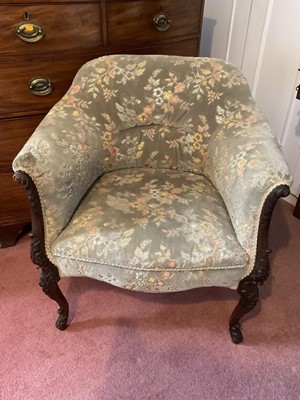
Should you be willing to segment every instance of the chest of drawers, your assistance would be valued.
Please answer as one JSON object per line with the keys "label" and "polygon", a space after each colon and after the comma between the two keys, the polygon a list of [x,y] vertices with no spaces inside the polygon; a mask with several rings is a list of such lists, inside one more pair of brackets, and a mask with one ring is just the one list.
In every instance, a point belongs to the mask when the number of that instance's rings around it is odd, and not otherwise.
{"label": "chest of drawers", "polygon": [[11,164],[15,156],[47,112],[63,95],[69,87],[76,72],[87,61],[99,56],[113,53],[165,54],[192,56],[198,56],[202,21],[204,0],[101,0],[97,1],[81,0],[32,0],[28,2],[24,0],[0,0],[0,29],[1,33],[0,52],[0,247],[13,245],[21,231],[31,221],[24,189],[13,182]]}

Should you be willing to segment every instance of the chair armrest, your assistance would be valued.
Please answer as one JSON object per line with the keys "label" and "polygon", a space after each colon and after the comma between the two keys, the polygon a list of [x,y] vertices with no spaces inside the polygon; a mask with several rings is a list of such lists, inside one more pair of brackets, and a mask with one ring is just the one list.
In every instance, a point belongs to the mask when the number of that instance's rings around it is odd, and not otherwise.
{"label": "chair armrest", "polygon": [[101,145],[100,136],[93,127],[88,117],[81,111],[73,108],[67,109],[68,97],[64,97],[45,117],[13,162],[13,170],[27,173],[33,181],[37,189],[40,198],[43,214],[46,251],[50,248],[52,243],[67,224],[80,201],[90,186],[101,174]]}
{"label": "chair armrest", "polygon": [[227,122],[219,127],[212,136],[209,145],[209,176],[224,200],[239,242],[249,255],[250,259],[248,273],[252,270],[256,254],[258,230],[260,217],[263,205],[269,193],[276,187],[280,185],[288,185],[292,184],[292,178],[279,145],[268,123],[260,111],[254,104],[249,104],[247,111],[248,117],[245,124],[238,124],[231,117],[231,122]]}

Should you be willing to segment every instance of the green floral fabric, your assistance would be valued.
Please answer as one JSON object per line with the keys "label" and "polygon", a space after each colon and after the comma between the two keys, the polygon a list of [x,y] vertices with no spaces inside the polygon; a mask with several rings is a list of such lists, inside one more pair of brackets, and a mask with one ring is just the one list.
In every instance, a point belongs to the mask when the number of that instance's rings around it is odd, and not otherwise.
{"label": "green floral fabric", "polygon": [[[197,286],[200,278],[208,284],[214,284],[214,279],[209,270],[244,268],[248,260],[247,254],[242,248],[237,240],[228,214],[222,199],[207,177],[192,173],[169,170],[144,168],[132,168],[107,173],[97,181],[79,206],[68,225],[53,244],[52,251],[59,265],[64,265],[64,269],[74,275],[74,265],[77,275],[97,276],[101,279],[113,279],[116,285],[134,289],[149,291],[174,291]],[[189,275],[188,285],[183,283],[185,272]],[[226,278],[222,275],[222,285],[228,285]],[[240,277],[244,273],[243,269],[234,273]],[[126,276],[122,273],[122,269],[126,270]]]}
{"label": "green floral fabric", "polygon": [[[36,184],[41,200],[45,223],[46,247],[48,256],[59,269],[61,275],[86,275],[138,290],[179,290],[200,286],[221,286],[236,287],[239,280],[251,271],[255,260],[258,224],[263,203],[272,189],[278,185],[291,183],[291,177],[281,151],[267,121],[255,104],[244,76],[229,63],[217,59],[168,56],[112,55],[90,61],[80,69],[66,95],[53,107],[14,161],[13,168],[28,173]],[[151,208],[144,207],[142,214],[136,202],[141,193],[153,205],[158,197],[157,214],[150,212]],[[119,191],[117,181],[123,179],[133,179],[132,193],[124,187]],[[173,263],[172,279],[163,275]],[[108,252],[113,240],[111,235],[116,235],[115,250]],[[94,208],[92,213],[86,208],[86,204]],[[185,222],[176,220],[177,213]],[[195,228],[192,235],[188,226]],[[110,244],[106,247],[105,234]],[[171,235],[172,228],[179,232]],[[210,201],[204,201],[204,193]],[[185,212],[182,207],[187,200]],[[165,198],[158,193],[167,193]],[[200,223],[203,217],[207,224]],[[160,220],[161,230],[156,224]]]}

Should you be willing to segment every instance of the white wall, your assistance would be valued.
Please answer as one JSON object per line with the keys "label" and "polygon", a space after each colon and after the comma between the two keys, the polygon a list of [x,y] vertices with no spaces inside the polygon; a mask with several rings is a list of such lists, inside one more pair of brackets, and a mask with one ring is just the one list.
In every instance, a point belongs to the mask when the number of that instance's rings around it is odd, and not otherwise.
{"label": "white wall", "polygon": [[300,185],[300,163],[299,159],[300,149],[300,101],[296,99],[296,93],[295,89],[300,80],[300,73],[297,71],[300,66],[300,26],[299,22],[300,12],[300,0],[270,0],[269,12],[266,19],[266,26],[264,39],[262,42],[260,54],[259,72],[256,79],[255,96],[256,101],[263,110],[274,129],[282,146],[287,161],[294,178],[294,183],[290,191],[298,197]]}
{"label": "white wall", "polygon": [[255,100],[265,114],[278,138],[295,181],[291,192],[298,196],[300,187],[300,101],[295,100],[296,93],[295,88],[300,81],[300,74],[297,70],[300,66],[300,0],[206,0],[205,6],[200,55],[223,58],[239,67],[247,78]]}
{"label": "white wall", "polygon": [[233,0],[223,0],[220,8],[220,0],[205,0],[204,16],[200,50],[200,56],[214,57],[226,59],[230,27],[230,23],[232,14]]}
{"label": "white wall", "polygon": [[206,0],[205,5],[200,55],[205,56],[221,58],[231,62],[243,71],[247,78],[252,89],[253,85],[259,56],[260,46],[264,31],[266,16],[268,8],[269,0]]}

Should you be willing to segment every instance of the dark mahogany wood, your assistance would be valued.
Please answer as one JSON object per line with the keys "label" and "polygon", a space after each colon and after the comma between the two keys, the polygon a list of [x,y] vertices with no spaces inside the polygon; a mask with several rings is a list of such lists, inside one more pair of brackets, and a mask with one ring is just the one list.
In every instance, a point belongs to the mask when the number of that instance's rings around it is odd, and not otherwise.
{"label": "dark mahogany wood", "polygon": [[[85,62],[103,55],[115,53],[138,54],[165,54],[187,56],[198,56],[203,14],[204,0],[30,0],[0,0],[2,39],[0,43],[0,198],[0,247],[14,244],[21,225],[30,222],[28,206],[21,189],[13,185],[11,164],[14,158],[39,122],[39,116],[46,113],[65,93],[70,86],[76,72]],[[44,31],[44,35],[40,41],[29,43],[22,41],[15,33],[16,26],[26,18],[40,25]],[[54,89],[46,96],[38,97],[29,91],[28,83],[32,78],[41,76],[50,79]],[[153,24],[153,17],[162,10],[167,13],[171,21],[169,29],[164,32],[157,31]]]}
{"label": "dark mahogany wood", "polygon": [[0,170],[0,245],[0,249],[12,246],[14,246],[22,235],[28,231],[28,225],[30,225],[30,212],[24,189],[23,187],[16,185],[13,181],[13,172],[6,172],[2,173]]}
{"label": "dark mahogany wood", "polygon": [[300,219],[300,195],[297,200],[297,202],[294,209],[293,214],[296,218]]}
{"label": "dark mahogany wood", "polygon": [[240,282],[237,291],[240,296],[240,300],[233,312],[230,318],[229,327],[230,332],[233,343],[237,344],[243,342],[243,334],[242,336],[240,321],[243,316],[254,308],[259,299],[259,291],[258,286],[263,284],[268,277],[270,271],[269,256],[270,252],[268,240],[269,234],[269,228],[272,214],[275,206],[279,198],[288,196],[290,192],[288,185],[280,185],[273,190],[268,196],[264,204],[261,215],[259,225],[256,260],[255,261],[255,265],[251,273]]}
{"label": "dark mahogany wood", "polygon": [[[64,3],[89,3],[92,1],[90,0],[47,0],[47,3],[53,3],[57,4]],[[28,4],[29,2],[28,0],[0,0],[0,4]],[[44,0],[30,0],[30,5],[31,4],[39,4]],[[116,1],[114,0],[108,0],[111,1]],[[120,0],[122,1],[124,1],[124,0]]]}
{"label": "dark mahogany wood", "polygon": [[13,180],[12,161],[27,140],[29,136],[34,130],[36,126],[42,119],[45,115],[41,115],[34,117],[26,118],[4,119],[0,120],[0,133],[1,137],[0,154],[0,244],[0,248],[3,248],[15,245],[17,241],[27,230],[30,220],[30,213],[25,191],[23,187],[15,184]]}
{"label": "dark mahogany wood", "polygon": [[39,283],[44,293],[50,298],[56,302],[59,306],[58,312],[59,316],[56,322],[56,327],[61,330],[64,330],[67,326],[69,311],[68,302],[60,290],[58,283],[60,279],[59,273],[57,267],[51,263],[46,254],[45,245],[42,209],[36,187],[30,177],[26,174],[21,172],[14,173],[14,180],[18,183],[25,185],[31,210],[32,230],[30,234],[31,240],[31,258],[33,263],[37,265],[37,267],[41,269],[40,281]]}
{"label": "dark mahogany wood", "polygon": [[[240,282],[237,291],[240,296],[240,300],[233,312],[230,318],[229,325],[229,330],[233,343],[237,344],[242,342],[243,338],[240,321],[243,316],[254,308],[259,299],[259,291],[258,286],[263,284],[269,275],[270,269],[269,256],[270,252],[268,240],[270,222],[274,208],[279,198],[288,196],[290,192],[288,185],[280,185],[273,190],[268,196],[264,204],[260,218],[259,227],[257,249],[257,253],[254,267],[251,273]],[[59,305],[58,312],[59,316],[56,322],[56,327],[63,331],[67,326],[69,311],[69,304],[57,285],[60,278],[58,269],[48,258],[46,254],[45,245],[43,218],[41,205],[37,190],[32,180],[26,173],[16,172],[14,175],[14,180],[25,185],[30,205],[32,222],[31,243],[31,259],[41,270],[40,285],[45,294]]]}
{"label": "dark mahogany wood", "polygon": [[[189,39],[187,40],[177,41],[173,43],[162,43],[157,46],[157,45],[146,47],[136,48],[134,51],[135,54],[162,54],[175,55],[190,56],[194,56],[195,52],[199,45],[199,39]],[[129,54],[133,53],[131,49],[123,50],[119,51],[120,50],[116,49],[115,53]]]}
{"label": "dark mahogany wood", "polygon": [[[36,127],[41,121],[44,117],[45,114],[41,114],[43,115],[31,116],[26,118],[0,119],[0,133],[1,137],[0,154],[0,173],[8,172],[12,173],[12,161],[26,142],[31,134],[33,133]],[[16,186],[12,180],[12,176],[8,179],[15,189]]]}
{"label": "dark mahogany wood", "polygon": [[[107,23],[108,45],[143,42],[168,40],[171,38],[176,38],[189,35],[200,35],[199,28],[200,30],[199,22],[202,18],[203,6],[204,2],[198,0],[180,1],[174,2],[174,0],[159,0],[135,1],[117,2],[107,2],[106,7],[107,11],[106,18]],[[158,31],[153,24],[153,18],[162,11],[168,15],[170,22],[170,27],[165,31]]]}
{"label": "dark mahogany wood", "polygon": [[[26,54],[30,53],[37,54],[48,52],[61,52],[78,50],[82,50],[84,41],[84,51],[89,50],[97,51],[103,45],[101,25],[101,7],[99,3],[76,3],[67,5],[63,4],[35,4],[18,5],[14,6],[13,11],[10,5],[0,5],[2,35],[1,42],[1,52],[7,54]],[[25,11],[29,16],[30,20],[36,23],[42,28],[45,33],[41,40],[34,43],[27,43],[21,40],[15,33],[16,26],[23,21]]]}
{"label": "dark mahogany wood", "polygon": [[[47,58],[40,60],[34,60],[24,63],[0,63],[0,117],[2,113],[6,117],[21,116],[30,113],[30,115],[46,112],[62,97],[70,86],[75,75],[79,68],[91,58],[89,56],[81,57],[71,57],[67,59],[55,58],[54,55],[51,59]],[[50,79],[53,85],[53,89],[51,93],[45,96],[38,97],[31,93],[28,87],[28,83],[32,78],[42,76]],[[7,81],[15,89],[7,91]]]}
{"label": "dark mahogany wood", "polygon": [[14,246],[21,237],[30,231],[31,227],[31,224],[27,222],[23,222],[25,223],[11,224],[13,225],[0,226],[0,249],[3,248]]}

